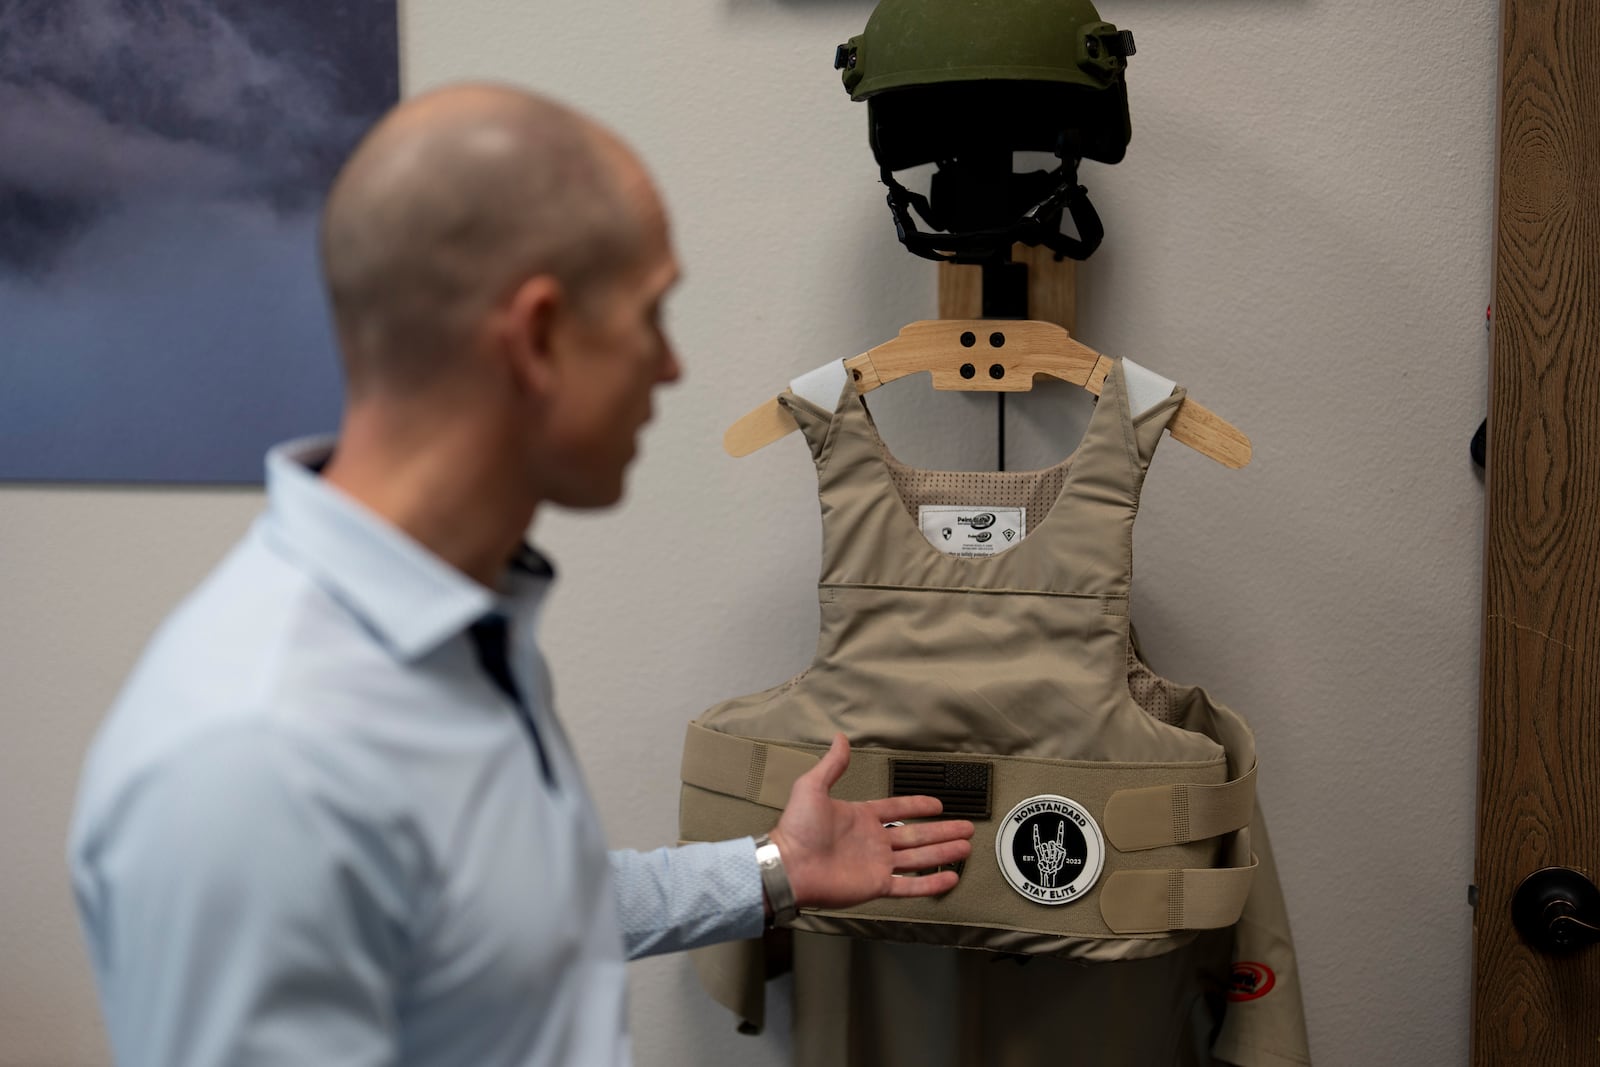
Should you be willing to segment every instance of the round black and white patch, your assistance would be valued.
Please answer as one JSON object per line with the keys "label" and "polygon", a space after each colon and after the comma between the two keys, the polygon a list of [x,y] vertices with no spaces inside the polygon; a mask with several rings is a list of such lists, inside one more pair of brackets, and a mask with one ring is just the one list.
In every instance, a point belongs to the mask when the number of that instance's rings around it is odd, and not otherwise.
{"label": "round black and white patch", "polygon": [[1105,844],[1100,828],[1084,806],[1064,796],[1046,794],[1030,797],[1018,803],[1006,816],[996,836],[997,863],[1011,886],[1020,894],[1040,904],[1055,905],[1067,904],[1083,896],[1097,881],[1104,866]]}

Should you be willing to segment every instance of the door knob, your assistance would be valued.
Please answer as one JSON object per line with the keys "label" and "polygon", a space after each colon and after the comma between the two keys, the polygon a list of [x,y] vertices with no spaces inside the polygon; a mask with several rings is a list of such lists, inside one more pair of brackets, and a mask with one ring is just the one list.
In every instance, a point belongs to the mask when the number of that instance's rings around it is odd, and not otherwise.
{"label": "door knob", "polygon": [[1565,867],[1549,867],[1535,872],[1525,878],[1514,894],[1512,908],[1514,924],[1524,940],[1536,950],[1553,953],[1568,953],[1600,940],[1600,890],[1584,875]]}

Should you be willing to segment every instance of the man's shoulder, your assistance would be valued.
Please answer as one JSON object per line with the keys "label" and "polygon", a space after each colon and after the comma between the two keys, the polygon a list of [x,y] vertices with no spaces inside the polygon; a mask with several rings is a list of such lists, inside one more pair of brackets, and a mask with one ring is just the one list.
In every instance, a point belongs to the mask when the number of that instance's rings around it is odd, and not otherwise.
{"label": "man's shoulder", "polygon": [[180,603],[155,632],[114,703],[91,748],[79,801],[86,806],[113,806],[140,780],[235,737],[258,737],[264,759],[271,748],[304,748],[305,716],[298,714],[309,697],[297,686],[306,658],[329,658],[357,671],[371,641],[362,628],[302,571],[280,556],[254,530]]}
{"label": "man's shoulder", "polygon": [[85,774],[68,842],[68,860],[74,891],[93,940],[101,937],[107,917],[116,915],[116,900],[169,894],[201,902],[231,901],[235,914],[312,914],[306,909],[336,907],[345,893],[402,926],[418,894],[435,881],[435,851],[421,833],[394,833],[415,825],[402,794],[367,776],[353,777],[338,757],[271,717],[232,716],[200,723],[131,759],[110,758],[105,747]]}
{"label": "man's shoulder", "polygon": [[274,551],[258,531],[251,531],[165,619],[150,640],[112,710],[112,719],[123,716],[139,719],[144,727],[159,733],[162,725],[178,726],[191,715],[213,723],[218,716],[251,717],[272,714],[273,697],[286,672],[293,672],[297,657],[343,643],[361,643],[363,631],[305,573]]}

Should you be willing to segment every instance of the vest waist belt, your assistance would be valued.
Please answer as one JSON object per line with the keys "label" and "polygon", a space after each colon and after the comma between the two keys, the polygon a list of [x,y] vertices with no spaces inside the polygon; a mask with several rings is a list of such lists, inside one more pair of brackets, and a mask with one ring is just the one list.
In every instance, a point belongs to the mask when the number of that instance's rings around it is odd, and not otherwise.
{"label": "vest waist belt", "polygon": [[[1224,927],[1238,922],[1256,865],[1246,841],[1254,804],[1255,767],[1228,781],[1224,759],[1203,763],[1152,764],[1068,761],[977,753],[904,752],[865,747],[852,749],[850,768],[832,794],[845,799],[866,800],[890,795],[894,760],[930,760],[985,764],[992,791],[990,816],[975,820],[977,831],[960,886],[939,901],[887,900],[840,912],[804,911],[797,927],[854,933],[863,921],[942,924],[1038,932],[1053,937],[1111,937]],[[825,750],[824,746],[737,736],[690,723],[682,762],[684,838],[698,840],[765,832],[775,823],[795,779],[810,769]],[[1014,804],[1039,795],[1062,795],[1085,807],[1102,828],[1107,844],[1104,876],[1089,895],[1098,897],[1098,908],[1086,912],[1087,899],[1061,908],[1036,905],[1014,894],[993,872],[996,825]],[[942,940],[901,931],[905,940]]]}

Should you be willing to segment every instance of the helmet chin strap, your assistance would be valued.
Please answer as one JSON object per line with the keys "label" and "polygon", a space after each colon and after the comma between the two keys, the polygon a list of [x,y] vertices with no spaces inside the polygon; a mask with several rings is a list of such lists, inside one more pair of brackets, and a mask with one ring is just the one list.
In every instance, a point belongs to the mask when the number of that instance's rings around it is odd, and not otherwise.
{"label": "helmet chin strap", "polygon": [[[890,189],[887,198],[899,239],[912,253],[930,260],[959,263],[980,263],[1008,257],[1013,243],[1047,247],[1059,257],[1085,260],[1099,247],[1104,235],[1103,224],[1076,176],[1077,160],[1066,160],[1048,176],[1055,180],[1049,191],[1008,226],[949,233],[926,232],[918,228],[913,212],[933,227],[936,214],[928,198],[903,186],[887,167],[880,168],[881,181]],[[1071,218],[1079,235],[1073,238],[1060,230],[1063,214]]]}

